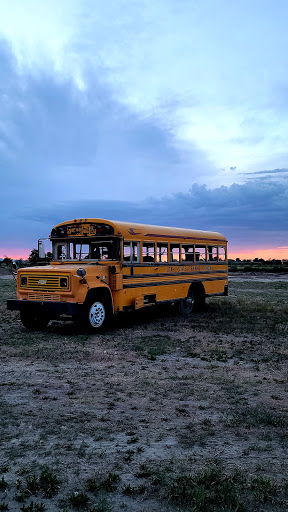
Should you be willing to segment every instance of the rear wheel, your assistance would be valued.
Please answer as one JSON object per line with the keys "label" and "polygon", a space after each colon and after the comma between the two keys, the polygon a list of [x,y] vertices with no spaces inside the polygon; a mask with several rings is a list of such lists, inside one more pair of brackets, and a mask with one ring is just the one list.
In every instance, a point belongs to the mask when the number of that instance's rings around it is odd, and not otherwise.
{"label": "rear wheel", "polygon": [[194,309],[195,301],[194,293],[192,289],[189,289],[187,296],[187,297],[179,302],[179,311],[183,316],[187,316],[192,313],[193,309]]}
{"label": "rear wheel", "polygon": [[25,311],[20,311],[20,318],[22,323],[27,329],[32,331],[37,330],[41,330],[46,328],[50,320],[46,315],[41,314],[37,314]]}

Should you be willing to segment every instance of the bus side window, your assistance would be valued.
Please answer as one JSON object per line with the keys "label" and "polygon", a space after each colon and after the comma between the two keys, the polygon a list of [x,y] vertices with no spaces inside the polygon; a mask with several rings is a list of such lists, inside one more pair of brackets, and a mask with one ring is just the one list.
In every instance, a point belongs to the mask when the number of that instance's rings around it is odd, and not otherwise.
{"label": "bus side window", "polygon": [[180,244],[170,244],[170,261],[173,262],[179,262],[180,260]]}
{"label": "bus side window", "polygon": [[154,262],[155,260],[155,243],[149,242],[143,242],[142,247],[142,254],[143,262]]}
{"label": "bus side window", "polygon": [[160,263],[167,263],[168,259],[168,243],[157,243],[157,248],[156,261]]}
{"label": "bus side window", "polygon": [[140,250],[140,244],[139,242],[129,241],[124,241],[123,248],[123,261],[132,262],[139,262]]}
{"label": "bus side window", "polygon": [[208,261],[217,261],[218,257],[217,251],[217,247],[213,246],[208,246]]}
{"label": "bus side window", "polygon": [[132,248],[132,262],[136,262],[135,263],[140,261],[140,242],[133,242],[135,241],[131,242]]}
{"label": "bus side window", "polygon": [[182,244],[182,261],[187,261],[194,262],[194,243],[193,245],[189,244]]}
{"label": "bus side window", "polygon": [[202,245],[196,245],[195,250],[195,261],[206,261],[206,246]]}
{"label": "bus side window", "polygon": [[218,248],[218,261],[225,261],[226,259],[226,254],[225,247],[221,247],[223,246],[219,247]]}
{"label": "bus side window", "polygon": [[131,260],[131,242],[125,242],[124,240],[123,251],[123,261],[127,261],[130,262]]}

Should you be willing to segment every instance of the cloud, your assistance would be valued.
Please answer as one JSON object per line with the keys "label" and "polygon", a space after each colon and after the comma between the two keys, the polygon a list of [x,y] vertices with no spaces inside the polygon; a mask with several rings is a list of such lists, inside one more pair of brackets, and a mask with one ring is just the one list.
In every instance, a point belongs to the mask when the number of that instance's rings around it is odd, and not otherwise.
{"label": "cloud", "polygon": [[[131,198],[137,202],[147,197],[173,193],[187,188],[207,167],[206,157],[197,147],[190,143],[189,148],[176,144],[173,134],[157,117],[137,115],[116,100],[110,88],[105,81],[105,73],[100,74],[87,72],[85,80],[86,90],[78,89],[74,81],[42,70],[34,71],[17,67],[17,62],[8,44],[0,41],[1,80],[0,87],[0,171],[1,175],[0,202],[0,213],[3,220],[0,229],[1,244],[11,241],[17,232],[18,242],[25,239],[26,233],[31,241],[29,231],[37,232],[37,214],[43,210],[57,211],[57,205],[90,201],[127,201]],[[24,222],[27,217],[33,224],[33,230]]]}
{"label": "cloud", "polygon": [[15,199],[34,204],[55,200],[84,197],[90,199],[128,198],[132,195],[140,199],[153,193],[167,193],[183,189],[207,168],[207,158],[193,143],[188,147],[176,145],[173,133],[156,117],[141,117],[119,103],[114,97],[110,88],[105,81],[105,72],[100,77],[95,73],[87,73],[85,81],[87,85],[85,91],[79,90],[73,81],[40,71],[34,73],[17,70],[17,65],[7,45],[1,43],[0,48],[0,60],[2,64],[0,105],[2,114],[0,129],[0,163],[1,173],[5,178],[5,185],[2,189],[3,200],[10,202],[12,193]]}
{"label": "cloud", "polygon": [[284,168],[284,169],[263,170],[262,171],[250,172],[242,173],[242,175],[267,175],[286,174],[288,173],[288,169]]}
{"label": "cloud", "polygon": [[13,228],[22,242],[29,239],[30,247],[34,246],[37,238],[47,235],[55,224],[75,218],[84,218],[88,217],[112,219],[160,225],[174,226],[222,232],[228,239],[230,248],[242,246],[246,251],[251,247],[258,247],[262,248],[287,246],[288,216],[288,184],[263,182],[249,182],[241,185],[235,184],[229,187],[223,186],[213,189],[194,184],[187,193],[169,195],[162,197],[153,197],[141,201],[91,200],[79,200],[59,202],[47,207],[37,208],[32,211],[22,210],[21,218]]}

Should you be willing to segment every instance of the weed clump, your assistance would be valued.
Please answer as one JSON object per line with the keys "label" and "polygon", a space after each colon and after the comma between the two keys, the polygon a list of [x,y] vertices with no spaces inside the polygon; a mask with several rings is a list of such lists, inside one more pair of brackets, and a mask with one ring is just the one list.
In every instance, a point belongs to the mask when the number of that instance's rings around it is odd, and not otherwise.
{"label": "weed clump", "polygon": [[151,361],[155,361],[158,356],[171,352],[173,346],[172,341],[170,336],[158,335],[151,336],[144,336],[140,338],[134,347],[135,351],[144,356]]}
{"label": "weed clump", "polygon": [[105,498],[103,498],[103,499],[96,503],[93,507],[89,509],[89,512],[112,512],[112,510],[111,506]]}
{"label": "weed clump", "polygon": [[6,489],[8,486],[8,484],[4,477],[2,477],[0,481],[0,491],[2,491],[6,490]]}
{"label": "weed clump", "polygon": [[21,512],[44,512],[46,508],[44,504],[41,501],[40,505],[39,503],[34,503],[32,500],[31,503],[28,505],[23,505],[20,509]]}
{"label": "weed clump", "polygon": [[188,474],[179,475],[169,481],[166,487],[167,496],[171,502],[178,506],[189,506],[194,512],[213,512],[216,510],[228,510],[232,512],[240,512],[245,510],[244,504],[240,498],[240,490],[243,485],[243,477],[237,472],[231,475],[224,474],[221,468],[215,464],[194,475]]}
{"label": "weed clump", "polygon": [[106,478],[102,479],[104,478],[95,477],[88,479],[86,487],[87,491],[91,492],[95,495],[99,493],[102,490],[106,492],[113,492],[116,488],[118,482],[119,482],[120,478],[118,474],[116,473],[109,472]]}
{"label": "weed clump", "polygon": [[258,406],[252,407],[244,407],[235,411],[230,418],[228,422],[228,426],[234,426],[243,425],[248,428],[255,427],[261,425],[270,427],[281,428],[287,427],[288,423],[288,419],[285,415],[263,406]]}
{"label": "weed clump", "polygon": [[47,467],[41,471],[41,473],[39,479],[39,485],[41,490],[42,490],[45,497],[50,498],[57,494],[61,482],[60,481],[56,475]]}
{"label": "weed clump", "polygon": [[258,476],[252,480],[250,485],[252,490],[257,501],[261,503],[269,502],[274,503],[274,498],[277,492],[277,485],[268,478],[263,476]]}
{"label": "weed clump", "polygon": [[83,509],[84,509],[88,506],[89,500],[90,502],[88,495],[82,492],[75,492],[68,497],[69,501],[72,506],[73,507],[80,510]]}

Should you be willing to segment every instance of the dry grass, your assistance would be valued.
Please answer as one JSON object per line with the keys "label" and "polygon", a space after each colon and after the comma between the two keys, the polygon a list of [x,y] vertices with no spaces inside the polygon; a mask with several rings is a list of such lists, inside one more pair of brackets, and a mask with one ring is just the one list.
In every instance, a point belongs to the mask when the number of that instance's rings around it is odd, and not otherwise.
{"label": "dry grass", "polygon": [[[231,281],[229,298],[211,299],[205,311],[183,320],[172,308],[153,308],[117,318],[108,332],[99,336],[76,334],[72,323],[52,322],[46,332],[28,332],[21,324],[16,313],[6,311],[5,299],[15,294],[14,282],[0,279],[1,398],[0,403],[0,510],[51,511],[85,510],[103,512],[124,510],[136,512],[189,510],[200,511],[283,511],[288,508],[287,477],[288,435],[288,383],[287,362],[288,340],[288,282],[261,282],[256,279],[244,281]],[[41,482],[42,471],[56,492],[47,497]]]}

